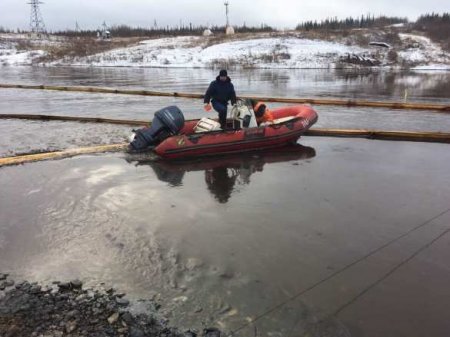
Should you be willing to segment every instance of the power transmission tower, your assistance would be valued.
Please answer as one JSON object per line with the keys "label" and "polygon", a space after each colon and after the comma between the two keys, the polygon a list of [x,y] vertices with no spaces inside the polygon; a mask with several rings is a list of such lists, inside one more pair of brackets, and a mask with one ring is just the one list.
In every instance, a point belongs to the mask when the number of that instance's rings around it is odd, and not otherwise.
{"label": "power transmission tower", "polygon": [[30,0],[29,4],[31,5],[30,26],[31,32],[37,34],[38,36],[46,33],[46,30],[45,26],[40,10],[39,5],[44,3],[38,0]]}

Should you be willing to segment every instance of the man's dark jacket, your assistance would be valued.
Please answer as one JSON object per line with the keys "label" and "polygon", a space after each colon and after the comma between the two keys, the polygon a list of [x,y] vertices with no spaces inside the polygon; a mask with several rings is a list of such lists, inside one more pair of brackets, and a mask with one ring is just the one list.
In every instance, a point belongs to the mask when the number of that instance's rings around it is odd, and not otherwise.
{"label": "man's dark jacket", "polygon": [[211,82],[205,94],[204,101],[205,104],[210,102],[211,99],[218,102],[224,104],[222,105],[227,105],[227,103],[230,99],[232,105],[236,103],[236,96],[233,84],[231,82],[231,78],[227,77],[226,81],[221,81],[218,75],[215,81]]}

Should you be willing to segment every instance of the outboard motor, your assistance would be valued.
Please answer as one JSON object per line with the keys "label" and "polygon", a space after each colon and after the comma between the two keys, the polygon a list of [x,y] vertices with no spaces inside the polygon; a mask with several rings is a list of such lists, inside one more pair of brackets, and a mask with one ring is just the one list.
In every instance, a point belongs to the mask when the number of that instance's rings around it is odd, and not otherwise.
{"label": "outboard motor", "polygon": [[180,109],[176,106],[169,106],[156,112],[150,128],[143,128],[135,131],[135,136],[130,145],[131,150],[142,150],[150,146],[157,145],[167,138],[178,133],[184,127],[184,116]]}

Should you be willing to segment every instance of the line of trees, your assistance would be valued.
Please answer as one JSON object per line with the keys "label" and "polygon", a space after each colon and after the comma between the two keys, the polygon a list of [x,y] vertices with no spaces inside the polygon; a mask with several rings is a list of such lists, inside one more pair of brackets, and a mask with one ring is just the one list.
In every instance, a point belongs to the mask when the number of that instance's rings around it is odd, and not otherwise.
{"label": "line of trees", "polygon": [[408,22],[407,18],[394,17],[380,16],[376,17],[369,14],[365,16],[363,15],[359,18],[349,17],[345,19],[331,18],[320,21],[306,21],[297,25],[295,30],[337,30],[341,29],[364,28],[380,27],[388,25],[403,23],[407,23]]}
{"label": "line of trees", "polygon": [[0,26],[0,33],[14,33],[14,30],[12,30],[5,28],[2,26]]}
{"label": "line of trees", "polygon": [[414,29],[424,32],[428,36],[433,40],[441,43],[446,50],[450,50],[450,13],[446,13],[440,14],[430,13],[432,14],[426,14],[419,17],[414,25]]}
{"label": "line of trees", "polygon": [[[380,27],[402,23],[408,23],[407,18],[382,16],[375,17],[374,15],[368,14],[357,18],[349,17],[345,19],[331,18],[320,21],[306,21],[297,25],[296,30],[339,30],[357,28],[365,28]],[[196,26],[190,23],[189,25],[158,27],[147,28],[141,27],[133,27],[126,25],[117,25],[110,27],[109,31],[113,37],[148,37],[169,36],[198,35],[202,34],[205,29],[209,28],[215,34],[223,33],[225,30],[225,26],[216,26],[208,27],[200,25]],[[440,14],[433,13],[420,16],[415,23],[411,23],[409,27],[424,33],[434,40],[450,46],[450,13],[446,13]],[[235,32],[246,33],[273,32],[277,30],[266,24],[250,27],[245,24],[235,27]],[[60,30],[62,31],[48,32],[57,35],[66,36],[97,37],[97,30]],[[0,26],[0,33],[28,33],[28,31],[19,29],[15,30]]]}
{"label": "line of trees", "polygon": [[[173,27],[169,26],[163,27],[146,28],[142,27],[133,27],[126,25],[114,25],[108,29],[113,37],[147,37],[170,36],[197,35],[201,35],[205,29],[210,29],[215,34],[225,32],[225,26],[214,26],[210,27],[202,26],[195,26],[190,24],[186,26],[177,26]],[[92,37],[98,36],[97,35],[98,30],[83,30],[79,31],[73,30],[65,30],[63,31],[58,31],[51,33],[57,35],[71,36]],[[275,30],[273,28],[265,24],[261,24],[261,26],[255,27],[249,27],[245,25],[234,27],[235,31],[244,33],[249,32],[270,32]]]}
{"label": "line of trees", "polygon": [[30,33],[30,30],[20,29],[21,28],[13,29],[7,29],[9,28],[0,27],[0,33],[13,33],[22,34],[26,34]]}

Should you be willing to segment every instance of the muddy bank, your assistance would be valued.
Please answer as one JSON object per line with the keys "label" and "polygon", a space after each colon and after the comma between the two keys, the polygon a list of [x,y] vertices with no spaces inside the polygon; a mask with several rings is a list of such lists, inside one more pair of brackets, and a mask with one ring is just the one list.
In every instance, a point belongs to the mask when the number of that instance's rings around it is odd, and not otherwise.
{"label": "muddy bank", "polygon": [[7,337],[31,336],[36,337],[61,336],[100,336],[135,337],[154,336],[177,337],[193,337],[198,335],[210,337],[220,337],[220,331],[214,328],[206,329],[200,333],[193,331],[182,332],[168,326],[168,321],[156,313],[161,305],[151,300],[140,300],[130,307],[130,302],[123,293],[118,293],[112,288],[86,289],[78,279],[68,282],[54,282],[50,285],[43,286],[37,283],[30,283],[26,281],[16,282],[4,274],[0,274],[0,335]]}

